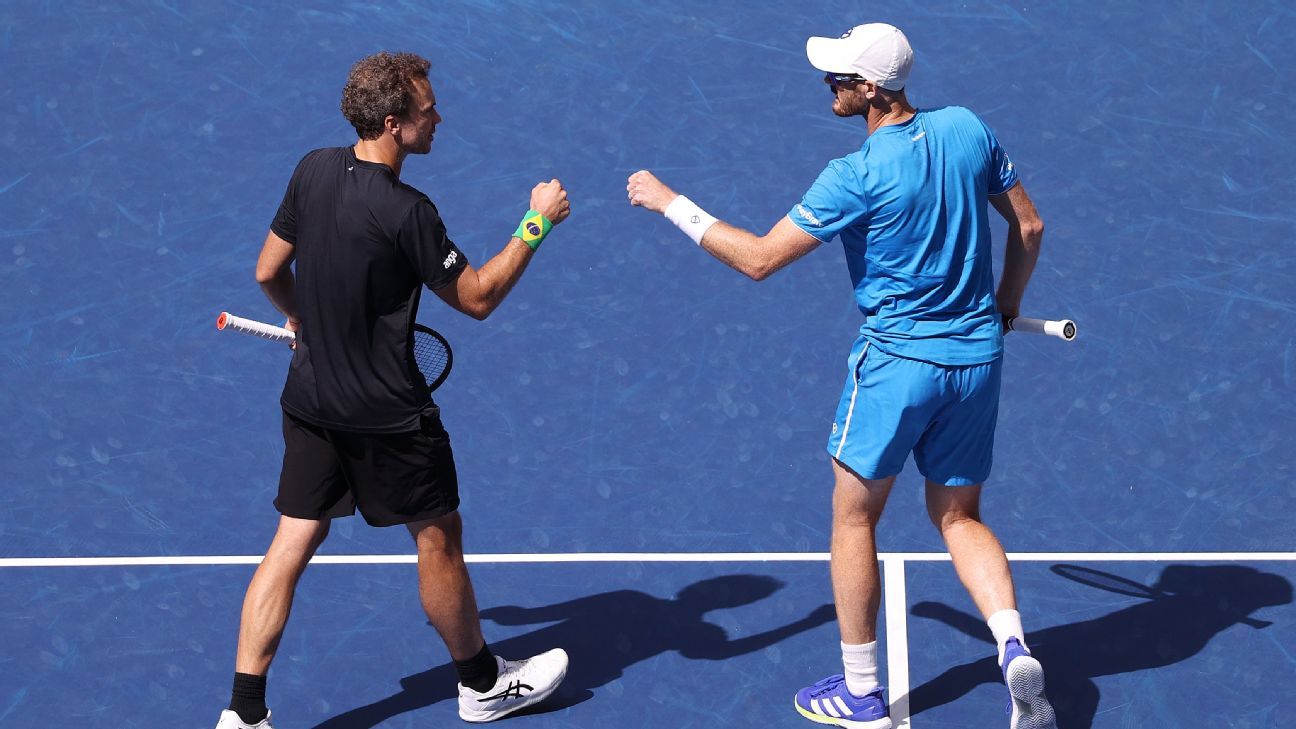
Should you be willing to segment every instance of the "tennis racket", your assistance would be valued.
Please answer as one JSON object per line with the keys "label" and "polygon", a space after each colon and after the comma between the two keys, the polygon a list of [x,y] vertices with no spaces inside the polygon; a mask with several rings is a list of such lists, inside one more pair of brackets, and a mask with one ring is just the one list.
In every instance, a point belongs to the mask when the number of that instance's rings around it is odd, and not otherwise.
{"label": "tennis racket", "polygon": [[[427,383],[429,391],[434,391],[448,378],[453,360],[452,350],[447,340],[437,331],[416,322],[413,328],[412,353],[415,364]],[[282,327],[232,315],[223,311],[216,320],[217,330],[232,331],[256,336],[277,342],[292,343],[296,338],[294,332]]]}
{"label": "tennis racket", "polygon": [[1075,322],[1069,319],[1055,320],[1049,320],[1021,317],[1010,317],[1005,319],[1006,330],[1028,333],[1042,334],[1059,338],[1069,342],[1074,340],[1078,334]]}

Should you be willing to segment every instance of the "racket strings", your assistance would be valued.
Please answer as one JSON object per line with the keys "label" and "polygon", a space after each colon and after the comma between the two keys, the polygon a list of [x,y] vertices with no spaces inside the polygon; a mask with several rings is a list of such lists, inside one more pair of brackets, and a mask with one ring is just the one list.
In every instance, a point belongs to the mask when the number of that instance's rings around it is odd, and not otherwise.
{"label": "racket strings", "polygon": [[449,353],[443,342],[437,338],[424,332],[416,331],[414,337],[414,357],[416,365],[429,384],[438,380],[446,369],[449,361]]}

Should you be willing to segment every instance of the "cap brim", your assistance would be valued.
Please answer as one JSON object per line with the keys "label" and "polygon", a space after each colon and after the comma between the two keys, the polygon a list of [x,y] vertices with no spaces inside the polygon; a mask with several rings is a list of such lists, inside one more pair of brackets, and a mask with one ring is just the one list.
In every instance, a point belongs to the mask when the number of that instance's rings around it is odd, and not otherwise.
{"label": "cap brim", "polygon": [[847,44],[840,38],[812,37],[807,40],[806,47],[806,53],[809,61],[812,66],[822,71],[841,74],[854,73],[852,65],[855,60]]}

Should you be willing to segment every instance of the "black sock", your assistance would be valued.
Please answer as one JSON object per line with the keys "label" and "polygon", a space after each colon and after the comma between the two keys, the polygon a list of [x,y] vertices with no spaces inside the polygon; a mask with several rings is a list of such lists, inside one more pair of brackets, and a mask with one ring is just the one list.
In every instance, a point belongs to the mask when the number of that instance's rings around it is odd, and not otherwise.
{"label": "black sock", "polygon": [[473,657],[464,661],[453,661],[461,684],[479,693],[485,692],[495,684],[498,676],[498,665],[494,656],[488,646],[484,644],[481,650]]}
{"label": "black sock", "polygon": [[228,708],[236,713],[245,724],[254,725],[265,719],[268,715],[268,710],[265,703],[266,683],[266,677],[236,672],[233,684],[231,703]]}

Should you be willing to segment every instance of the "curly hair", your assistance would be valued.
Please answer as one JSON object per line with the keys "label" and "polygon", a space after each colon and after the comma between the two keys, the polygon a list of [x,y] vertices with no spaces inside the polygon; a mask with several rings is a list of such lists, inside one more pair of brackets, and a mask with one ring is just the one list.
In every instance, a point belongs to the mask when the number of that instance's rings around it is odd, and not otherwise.
{"label": "curly hair", "polygon": [[389,53],[385,51],[361,59],[353,65],[343,91],[340,108],[344,116],[352,125],[361,139],[377,139],[385,129],[385,119],[388,115],[401,116],[408,112],[411,99],[412,84],[416,79],[427,78],[430,62],[414,53]]}

